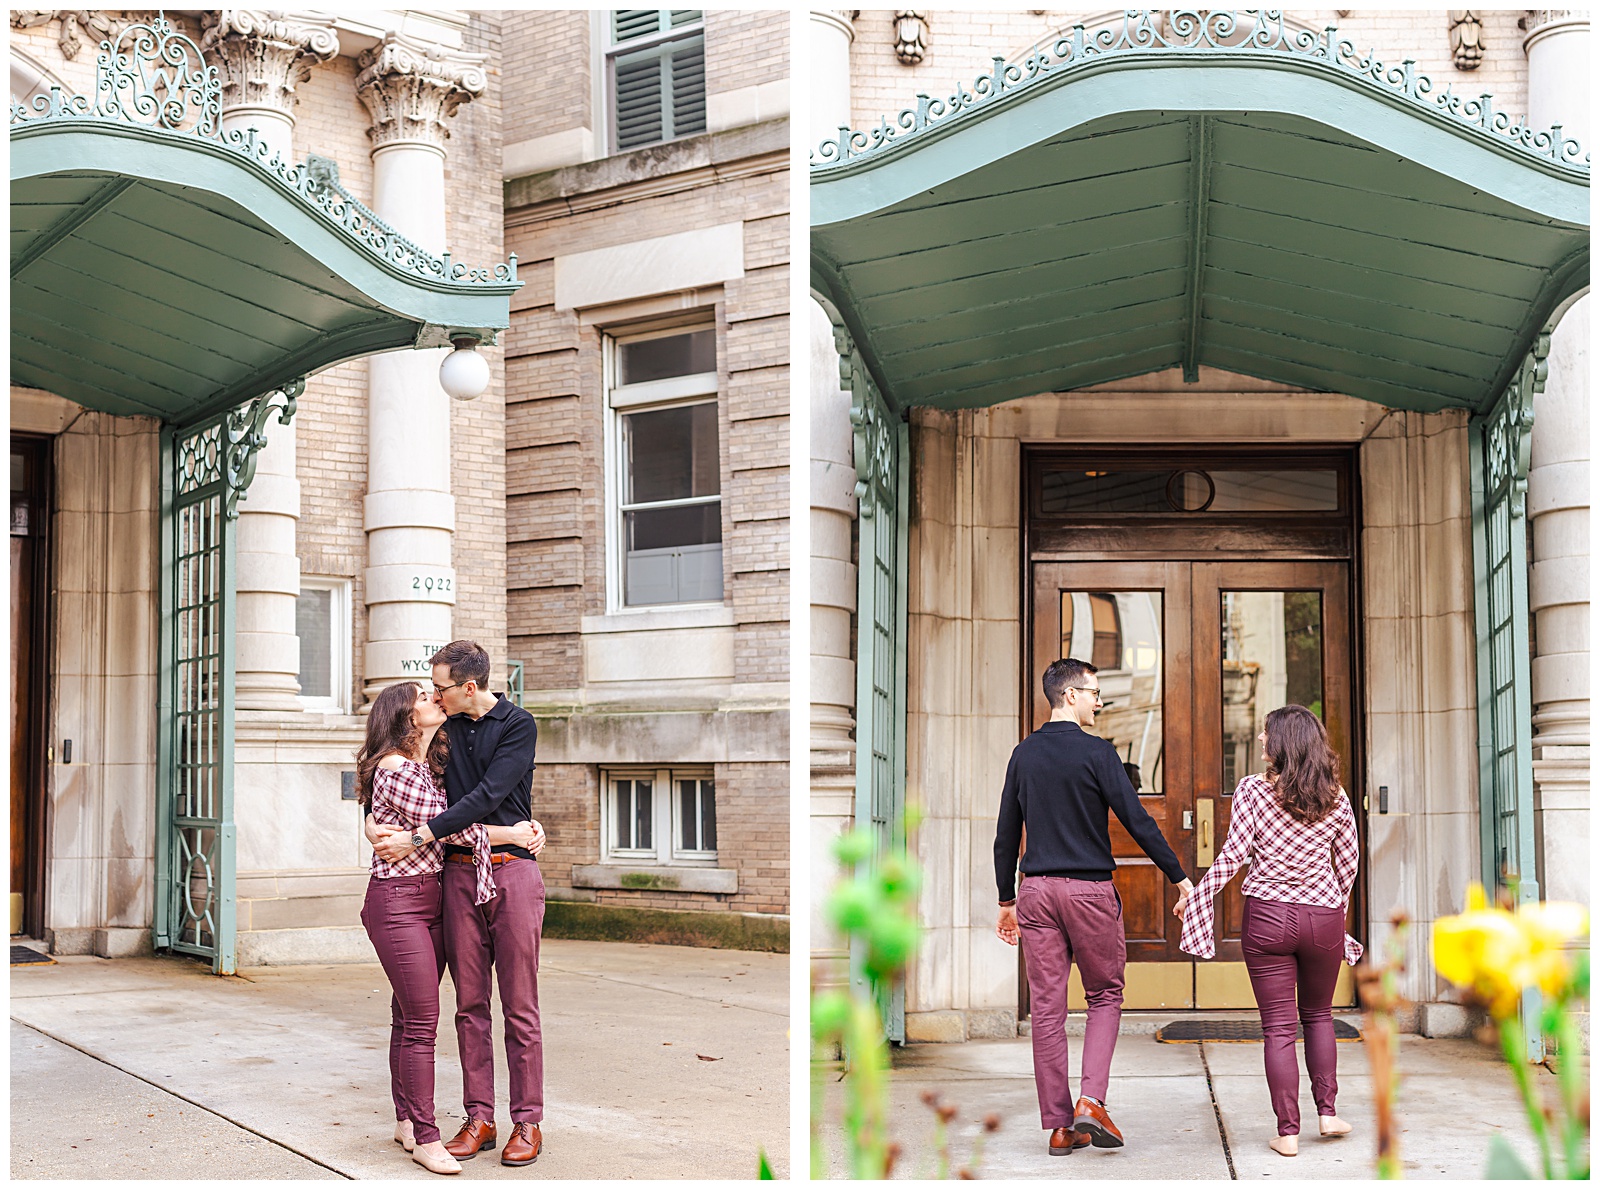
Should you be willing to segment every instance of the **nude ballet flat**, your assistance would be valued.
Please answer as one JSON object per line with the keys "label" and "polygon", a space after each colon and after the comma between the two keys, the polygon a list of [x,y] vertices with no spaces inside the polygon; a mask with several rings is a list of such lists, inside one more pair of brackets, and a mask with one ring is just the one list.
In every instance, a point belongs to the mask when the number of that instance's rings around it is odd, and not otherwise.
{"label": "nude ballet flat", "polygon": [[410,1121],[398,1121],[393,1139],[398,1144],[409,1154],[416,1148],[413,1128]]}
{"label": "nude ballet flat", "polygon": [[1319,1121],[1320,1134],[1324,1137],[1333,1138],[1347,1135],[1353,1130],[1353,1126],[1336,1116],[1320,1116]]}
{"label": "nude ballet flat", "polygon": [[1296,1157],[1298,1152],[1298,1136],[1278,1136],[1269,1142],[1269,1147],[1279,1154],[1286,1157]]}
{"label": "nude ballet flat", "polygon": [[462,1168],[459,1162],[448,1153],[430,1154],[419,1147],[412,1154],[413,1161],[433,1174],[451,1175],[460,1173]]}

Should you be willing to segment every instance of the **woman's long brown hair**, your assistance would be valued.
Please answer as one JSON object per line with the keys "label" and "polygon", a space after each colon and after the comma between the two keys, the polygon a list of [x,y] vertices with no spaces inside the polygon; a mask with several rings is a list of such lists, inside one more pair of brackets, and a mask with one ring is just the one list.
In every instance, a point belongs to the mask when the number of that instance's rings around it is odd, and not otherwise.
{"label": "woman's long brown hair", "polygon": [[1322,821],[1336,806],[1340,786],[1338,757],[1329,746],[1326,730],[1315,714],[1304,706],[1291,704],[1268,713],[1265,720],[1266,750],[1269,760],[1267,775],[1273,782],[1283,808],[1296,821],[1307,825]]}
{"label": "woman's long brown hair", "polygon": [[[407,759],[411,758],[421,736],[421,729],[414,724],[411,716],[422,687],[415,682],[400,682],[383,689],[376,698],[368,717],[366,739],[356,754],[357,770],[358,803],[364,807],[370,804],[375,771],[380,761],[390,754],[397,754]],[[449,752],[448,736],[442,725],[434,734],[425,758],[436,779],[441,780]]]}

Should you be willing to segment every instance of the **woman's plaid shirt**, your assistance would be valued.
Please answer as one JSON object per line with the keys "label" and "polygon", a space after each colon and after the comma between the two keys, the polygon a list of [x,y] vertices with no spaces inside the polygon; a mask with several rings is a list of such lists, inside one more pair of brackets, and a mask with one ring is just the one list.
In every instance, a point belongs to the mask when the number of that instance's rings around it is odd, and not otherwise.
{"label": "woman's plaid shirt", "polygon": [[[379,823],[402,827],[412,832],[448,807],[446,795],[425,763],[403,758],[401,766],[395,770],[374,769],[371,811]],[[465,831],[425,844],[397,862],[389,863],[374,852],[370,874],[379,878],[435,873],[442,869],[445,842],[472,847],[477,880],[474,902],[481,905],[496,895],[488,834],[483,824],[474,824]]]}
{"label": "woman's plaid shirt", "polygon": [[[1359,854],[1357,830],[1352,808],[1342,789],[1333,810],[1319,822],[1309,825],[1296,821],[1282,807],[1270,782],[1262,775],[1244,777],[1235,791],[1227,837],[1220,854],[1193,892],[1185,911],[1180,946],[1183,951],[1207,959],[1215,954],[1214,898],[1243,864],[1251,865],[1241,888],[1245,895],[1267,900],[1345,909],[1357,872]],[[1346,961],[1354,965],[1364,952],[1361,944],[1347,934],[1344,947]]]}

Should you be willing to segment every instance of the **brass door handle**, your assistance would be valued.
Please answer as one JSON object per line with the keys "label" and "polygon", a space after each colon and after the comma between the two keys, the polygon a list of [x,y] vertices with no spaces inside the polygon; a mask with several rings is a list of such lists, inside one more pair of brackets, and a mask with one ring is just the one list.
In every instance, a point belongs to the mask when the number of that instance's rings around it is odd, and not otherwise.
{"label": "brass door handle", "polygon": [[1215,799],[1197,799],[1195,806],[1197,822],[1196,861],[1197,867],[1208,867],[1214,862],[1215,852],[1214,834],[1215,816]]}

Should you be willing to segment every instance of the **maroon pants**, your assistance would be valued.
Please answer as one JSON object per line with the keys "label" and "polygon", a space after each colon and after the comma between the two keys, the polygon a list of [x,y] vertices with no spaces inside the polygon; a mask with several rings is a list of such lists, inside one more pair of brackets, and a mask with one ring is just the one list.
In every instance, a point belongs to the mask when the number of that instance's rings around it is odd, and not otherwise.
{"label": "maroon pants", "polygon": [[441,932],[441,879],[438,873],[370,879],[360,917],[393,989],[390,1051],[391,1085],[397,1120],[412,1120],[417,1141],[424,1144],[441,1139],[434,1115],[435,1047],[439,1008],[439,983],[444,966]]}
{"label": "maroon pants", "polygon": [[1337,1090],[1335,1039],[1330,1007],[1342,959],[1346,917],[1343,910],[1244,897],[1242,947],[1263,1027],[1265,1071],[1280,1136],[1299,1134],[1299,1071],[1295,1051],[1296,1022],[1303,1027],[1306,1064],[1318,1115],[1334,1115]]}
{"label": "maroon pants", "polygon": [[457,996],[456,1027],[463,1074],[463,1107],[470,1118],[494,1122],[494,1063],[490,1003],[492,978],[497,972],[509,1075],[512,1122],[540,1123],[543,1116],[543,1069],[537,975],[545,900],[543,878],[536,861],[517,858],[494,867],[497,895],[482,905],[474,905],[475,873],[474,865],[447,861],[444,866],[445,953]]}
{"label": "maroon pants", "polygon": [[1062,877],[1024,876],[1017,896],[1017,917],[1030,991],[1032,1053],[1043,1129],[1072,1126],[1074,1100],[1070,1090],[1066,1025],[1068,980],[1074,961],[1079,967],[1088,1005],[1080,1093],[1104,1101],[1120,1022],[1126,950],[1121,903],[1112,882],[1085,881]]}

